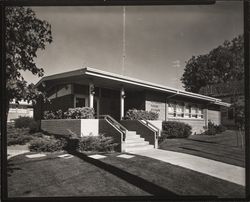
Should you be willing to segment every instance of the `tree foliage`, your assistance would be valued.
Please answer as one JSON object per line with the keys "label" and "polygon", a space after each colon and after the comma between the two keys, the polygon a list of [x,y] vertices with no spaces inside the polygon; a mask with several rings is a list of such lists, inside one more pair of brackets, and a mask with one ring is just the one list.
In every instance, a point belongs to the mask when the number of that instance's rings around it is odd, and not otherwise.
{"label": "tree foliage", "polygon": [[181,80],[184,85],[185,90],[193,92],[198,93],[201,87],[213,84],[222,83],[226,83],[235,80],[240,80],[244,79],[244,52],[243,47],[244,49],[243,35],[240,35],[229,41],[226,40],[223,44],[212,50],[207,54],[195,56],[188,60],[185,67],[183,76],[182,76]]}
{"label": "tree foliage", "polygon": [[45,45],[52,42],[51,25],[47,22],[43,20],[38,19],[35,14],[33,10],[29,8],[19,7],[7,7],[5,11],[6,19],[6,79],[7,101],[8,106],[9,101],[13,99],[17,102],[23,99],[29,101],[34,99],[38,97],[41,93],[35,88],[34,84],[30,84],[24,79],[22,75],[22,71],[29,71],[33,74],[39,77],[43,76],[44,72],[43,68],[37,67],[34,61],[38,50],[45,49]]}

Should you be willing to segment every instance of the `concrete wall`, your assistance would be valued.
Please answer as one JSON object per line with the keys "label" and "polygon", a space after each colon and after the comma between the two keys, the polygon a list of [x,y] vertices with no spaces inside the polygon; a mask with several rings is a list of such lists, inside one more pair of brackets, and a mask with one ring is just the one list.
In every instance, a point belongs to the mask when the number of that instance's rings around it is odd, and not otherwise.
{"label": "concrete wall", "polygon": [[81,136],[90,136],[88,135],[98,136],[99,134],[99,123],[98,119],[81,119]]}

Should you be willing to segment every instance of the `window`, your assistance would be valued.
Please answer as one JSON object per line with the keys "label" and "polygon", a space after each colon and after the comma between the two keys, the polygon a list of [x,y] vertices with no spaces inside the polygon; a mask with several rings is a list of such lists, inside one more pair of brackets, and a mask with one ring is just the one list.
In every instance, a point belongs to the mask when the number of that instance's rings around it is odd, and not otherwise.
{"label": "window", "polygon": [[85,98],[82,98],[76,97],[76,107],[85,107]]}
{"label": "window", "polygon": [[176,105],[176,117],[184,117],[184,104],[179,103],[177,104]]}
{"label": "window", "polygon": [[185,105],[185,112],[184,117],[187,118],[191,118],[191,106],[189,105]]}
{"label": "window", "polygon": [[198,111],[196,106],[191,106],[191,118],[197,118],[197,111]]}
{"label": "window", "polygon": [[204,117],[204,115],[202,107],[199,106],[186,103],[182,103],[178,102],[176,103],[169,103],[168,106],[168,117],[173,118],[188,118],[203,119]]}
{"label": "window", "polygon": [[176,108],[174,103],[169,103],[168,106],[168,116],[171,117],[175,117],[176,112]]}
{"label": "window", "polygon": [[198,110],[198,118],[203,118],[203,111],[201,107],[199,107]]}

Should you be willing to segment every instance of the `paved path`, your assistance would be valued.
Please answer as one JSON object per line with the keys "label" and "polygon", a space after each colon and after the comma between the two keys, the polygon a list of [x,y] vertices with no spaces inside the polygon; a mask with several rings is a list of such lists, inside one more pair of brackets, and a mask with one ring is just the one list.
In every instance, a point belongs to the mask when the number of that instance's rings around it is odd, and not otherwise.
{"label": "paved path", "polygon": [[7,149],[7,159],[9,159],[15,156],[26,153],[30,152],[28,148],[28,145],[15,145],[11,146],[8,146]]}
{"label": "paved path", "polygon": [[228,164],[217,161],[212,160],[187,154],[176,152],[157,149],[152,149],[148,150],[145,150],[129,152],[135,154],[152,158],[166,162],[171,164],[176,165],[196,171],[202,173],[215,177],[235,183],[240,185],[245,186],[245,168]]}

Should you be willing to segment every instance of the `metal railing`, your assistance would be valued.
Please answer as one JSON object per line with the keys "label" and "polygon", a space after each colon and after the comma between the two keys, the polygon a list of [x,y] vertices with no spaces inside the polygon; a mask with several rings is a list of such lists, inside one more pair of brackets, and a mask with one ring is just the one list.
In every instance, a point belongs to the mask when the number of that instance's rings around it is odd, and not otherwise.
{"label": "metal railing", "polygon": [[124,142],[126,138],[126,134],[128,130],[118,122],[112,117],[109,115],[98,115],[100,116],[95,116],[100,119],[104,119],[108,121],[110,123],[123,134],[122,138]]}
{"label": "metal railing", "polygon": [[160,129],[158,128],[147,120],[146,119],[142,119],[141,122],[153,129],[155,130],[156,134],[156,139],[158,139],[160,133]]}

